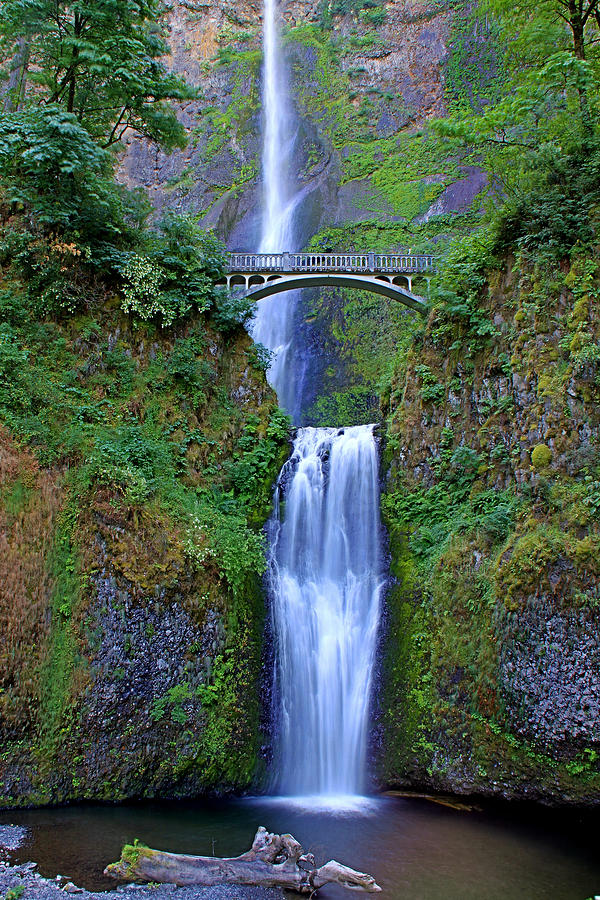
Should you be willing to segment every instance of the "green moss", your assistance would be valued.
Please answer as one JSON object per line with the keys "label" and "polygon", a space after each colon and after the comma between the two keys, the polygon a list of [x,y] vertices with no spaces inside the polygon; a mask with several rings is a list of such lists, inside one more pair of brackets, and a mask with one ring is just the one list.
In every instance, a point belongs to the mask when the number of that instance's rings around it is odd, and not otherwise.
{"label": "green moss", "polygon": [[25,891],[25,885],[16,885],[15,887],[11,888],[7,891],[5,895],[4,900],[18,900],[24,895]]}
{"label": "green moss", "polygon": [[533,467],[537,470],[545,469],[549,466],[552,459],[552,451],[546,444],[537,444],[531,452],[531,460]]}
{"label": "green moss", "polygon": [[0,491],[0,502],[9,518],[15,519],[19,514],[27,505],[32,493],[32,488],[30,484],[25,483],[21,478],[17,478],[14,482],[3,485]]}
{"label": "green moss", "polygon": [[[159,791],[247,787],[256,768],[259,744],[259,688],[263,610],[259,579],[266,565],[261,528],[270,510],[272,484],[289,450],[289,420],[278,410],[249,336],[241,328],[228,332],[227,342],[204,315],[160,332],[149,323],[136,330],[120,312],[118,298],[98,300],[91,316],[40,323],[24,314],[13,336],[17,346],[26,348],[24,375],[40,386],[24,408],[19,393],[3,394],[2,416],[12,432],[31,445],[41,468],[52,465],[51,480],[60,482],[67,464],[66,497],[49,553],[51,619],[47,644],[40,644],[38,670],[29,674],[28,691],[9,697],[11,720],[27,719],[31,706],[37,719],[28,738],[32,758],[16,750],[7,767],[27,766],[33,787],[15,803],[53,802],[100,796],[110,800]],[[205,706],[183,678],[166,686],[164,704],[155,706],[157,730],[164,727],[164,766],[155,769],[133,749],[125,761],[118,754],[106,759],[107,773],[102,782],[88,772],[81,752],[89,660],[93,660],[103,630],[89,626],[103,617],[94,592],[99,565],[134,603],[182,607],[195,625],[202,627],[209,607],[218,617],[227,653],[223,674],[210,683],[217,686],[214,702]],[[116,682],[127,676],[127,665],[137,652],[135,641],[123,638],[125,661],[113,673]],[[11,511],[30,502],[20,486],[4,489]],[[130,738],[116,722],[114,740],[129,745]],[[244,402],[236,400],[243,380]],[[18,476],[27,488],[27,471]],[[191,723],[198,733],[186,734]]]}
{"label": "green moss", "polygon": [[[588,318],[583,332],[565,303],[562,272],[535,268],[522,258],[500,272],[484,273],[476,238],[470,238],[473,253],[462,254],[453,285],[442,277],[452,315],[433,313],[425,330],[396,357],[389,398],[384,465],[389,474],[382,505],[390,536],[393,571],[399,584],[392,591],[386,663],[390,685],[382,702],[386,752],[381,774],[385,783],[493,794],[498,783],[518,797],[534,782],[540,797],[588,801],[598,787],[598,763],[573,742],[566,747],[517,729],[523,698],[510,698],[511,667],[504,668],[512,642],[531,638],[538,603],[556,611],[573,627],[572,641],[577,641],[577,622],[592,622],[598,608],[597,576],[600,467],[596,445],[578,446],[574,422],[596,429],[597,421],[591,385],[595,372],[591,358],[576,401],[564,408],[565,388],[574,381],[572,333],[581,335],[577,355],[598,325]],[[578,261],[569,272],[569,284],[591,310],[587,298],[595,295],[596,269]],[[529,405],[505,383],[516,372],[525,382],[524,395],[535,384],[543,401]],[[542,418],[553,449],[541,442],[530,467],[526,449]],[[443,388],[453,400],[436,407],[422,392],[430,386]],[[478,330],[485,338],[473,342],[468,356],[464,346]],[[518,308],[518,338],[511,321]],[[493,316],[501,327],[489,329]]]}
{"label": "green moss", "polygon": [[59,744],[69,729],[68,714],[74,700],[73,691],[73,677],[80,659],[78,649],[77,626],[74,620],[81,600],[83,585],[79,552],[75,542],[78,514],[77,502],[72,492],[59,518],[54,544],[49,561],[54,583],[51,601],[51,617],[49,648],[39,676],[41,683],[40,722],[40,737],[39,750],[43,767],[48,766],[58,749]]}
{"label": "green moss", "polygon": [[133,844],[125,844],[122,849],[121,854],[121,860],[131,867],[135,867],[138,863],[140,856],[150,849],[136,838]]}
{"label": "green moss", "polygon": [[505,57],[506,51],[497,23],[475,4],[460,0],[455,5],[457,13],[452,20],[451,38],[443,69],[446,94],[451,107],[474,109],[498,100],[506,84]]}

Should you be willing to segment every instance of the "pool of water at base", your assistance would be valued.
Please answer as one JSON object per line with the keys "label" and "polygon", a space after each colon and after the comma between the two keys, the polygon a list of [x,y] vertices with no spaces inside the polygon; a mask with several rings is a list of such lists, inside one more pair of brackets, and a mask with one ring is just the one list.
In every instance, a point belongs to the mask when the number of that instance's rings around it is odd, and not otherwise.
{"label": "pool of water at base", "polygon": [[[28,837],[19,850],[7,855],[16,862],[35,860],[41,873],[49,878],[61,873],[87,889],[104,890],[115,884],[101,874],[106,863],[118,859],[122,845],[136,838],[159,849],[204,855],[234,856],[248,849],[257,826],[263,825],[272,831],[292,833],[321,863],[331,858],[374,875],[390,900],[484,900],[585,900],[600,892],[600,856],[597,843],[598,815],[580,822],[572,813],[526,810],[520,807],[497,810],[457,810],[424,800],[383,796],[352,804],[349,809],[299,802],[289,798],[257,798],[208,802],[178,801],[111,806],[87,805],[0,813],[0,824],[25,825]],[[325,900],[340,900],[353,895],[334,885],[319,892]]]}

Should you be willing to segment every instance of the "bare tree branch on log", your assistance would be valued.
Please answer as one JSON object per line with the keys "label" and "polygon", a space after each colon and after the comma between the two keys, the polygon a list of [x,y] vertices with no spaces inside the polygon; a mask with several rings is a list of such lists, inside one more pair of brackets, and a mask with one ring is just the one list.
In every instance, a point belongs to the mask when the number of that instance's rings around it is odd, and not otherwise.
{"label": "bare tree branch on log", "polygon": [[256,885],[266,887],[278,887],[311,894],[327,883],[336,883],[351,890],[377,892],[381,890],[372,876],[352,869],[333,860],[320,867],[316,866],[314,855],[304,852],[302,846],[289,834],[278,835],[269,832],[262,826],[257,830],[251,849],[238,857],[228,858],[194,856],[157,851],[139,844],[124,846],[120,860],[107,866],[104,873],[115,878],[130,881],[172,883],[180,886],[194,884],[208,886],[219,884]]}

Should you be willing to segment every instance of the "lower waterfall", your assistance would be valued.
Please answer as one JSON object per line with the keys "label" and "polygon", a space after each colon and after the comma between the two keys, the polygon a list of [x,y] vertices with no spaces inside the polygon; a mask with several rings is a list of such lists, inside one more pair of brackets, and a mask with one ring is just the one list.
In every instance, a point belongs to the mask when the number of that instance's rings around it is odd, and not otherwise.
{"label": "lower waterfall", "polygon": [[276,502],[271,527],[270,588],[276,659],[275,690],[279,708],[279,738],[277,744],[275,789],[285,795],[336,797],[361,794],[366,788],[366,759],[371,685],[377,637],[381,587],[383,583],[380,544],[378,457],[372,425],[343,428],[303,428],[298,431],[291,458],[282,469],[276,491]]}

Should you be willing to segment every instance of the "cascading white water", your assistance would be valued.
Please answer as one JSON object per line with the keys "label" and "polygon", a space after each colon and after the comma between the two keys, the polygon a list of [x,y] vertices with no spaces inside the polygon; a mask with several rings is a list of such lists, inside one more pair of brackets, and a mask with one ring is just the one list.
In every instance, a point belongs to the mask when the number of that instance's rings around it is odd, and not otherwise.
{"label": "cascading white water", "polygon": [[[371,425],[343,429],[305,428],[298,430],[293,455],[283,469],[278,483],[276,507],[270,525],[270,588],[276,660],[275,694],[279,702],[279,745],[276,749],[276,776],[272,786],[286,795],[355,796],[364,790],[369,707],[382,582],[379,542],[380,533],[377,448]],[[294,210],[302,195],[293,193],[292,158],[294,144],[293,117],[278,36],[276,0],[265,0],[263,91],[264,142],[262,164],[264,198],[260,252],[280,252],[295,249]],[[299,409],[300,379],[292,350],[294,315],[298,294],[289,292],[259,301],[252,337],[276,353],[268,375],[281,405],[292,414]]]}
{"label": "cascading white water", "polygon": [[372,425],[340,429],[300,428],[295,441],[293,454],[278,479],[285,502],[285,517],[279,522],[279,498],[276,506],[270,572],[274,632],[276,636],[276,691],[281,713],[277,762],[279,791],[299,795],[356,795],[365,790],[365,761],[372,676],[376,646],[382,576],[379,541],[378,456]]}
{"label": "cascading white water", "polygon": [[[295,249],[293,221],[296,198],[293,193],[290,161],[294,142],[292,109],[281,55],[277,22],[277,0],[264,0],[263,42],[264,58],[262,91],[264,128],[262,163],[263,189],[263,213],[259,253],[288,251]],[[294,311],[298,297],[297,292],[289,292],[260,300],[254,321],[253,338],[275,353],[268,374],[269,381],[276,391],[281,406],[291,413],[295,408],[295,385],[289,377],[290,350],[292,337]]]}

